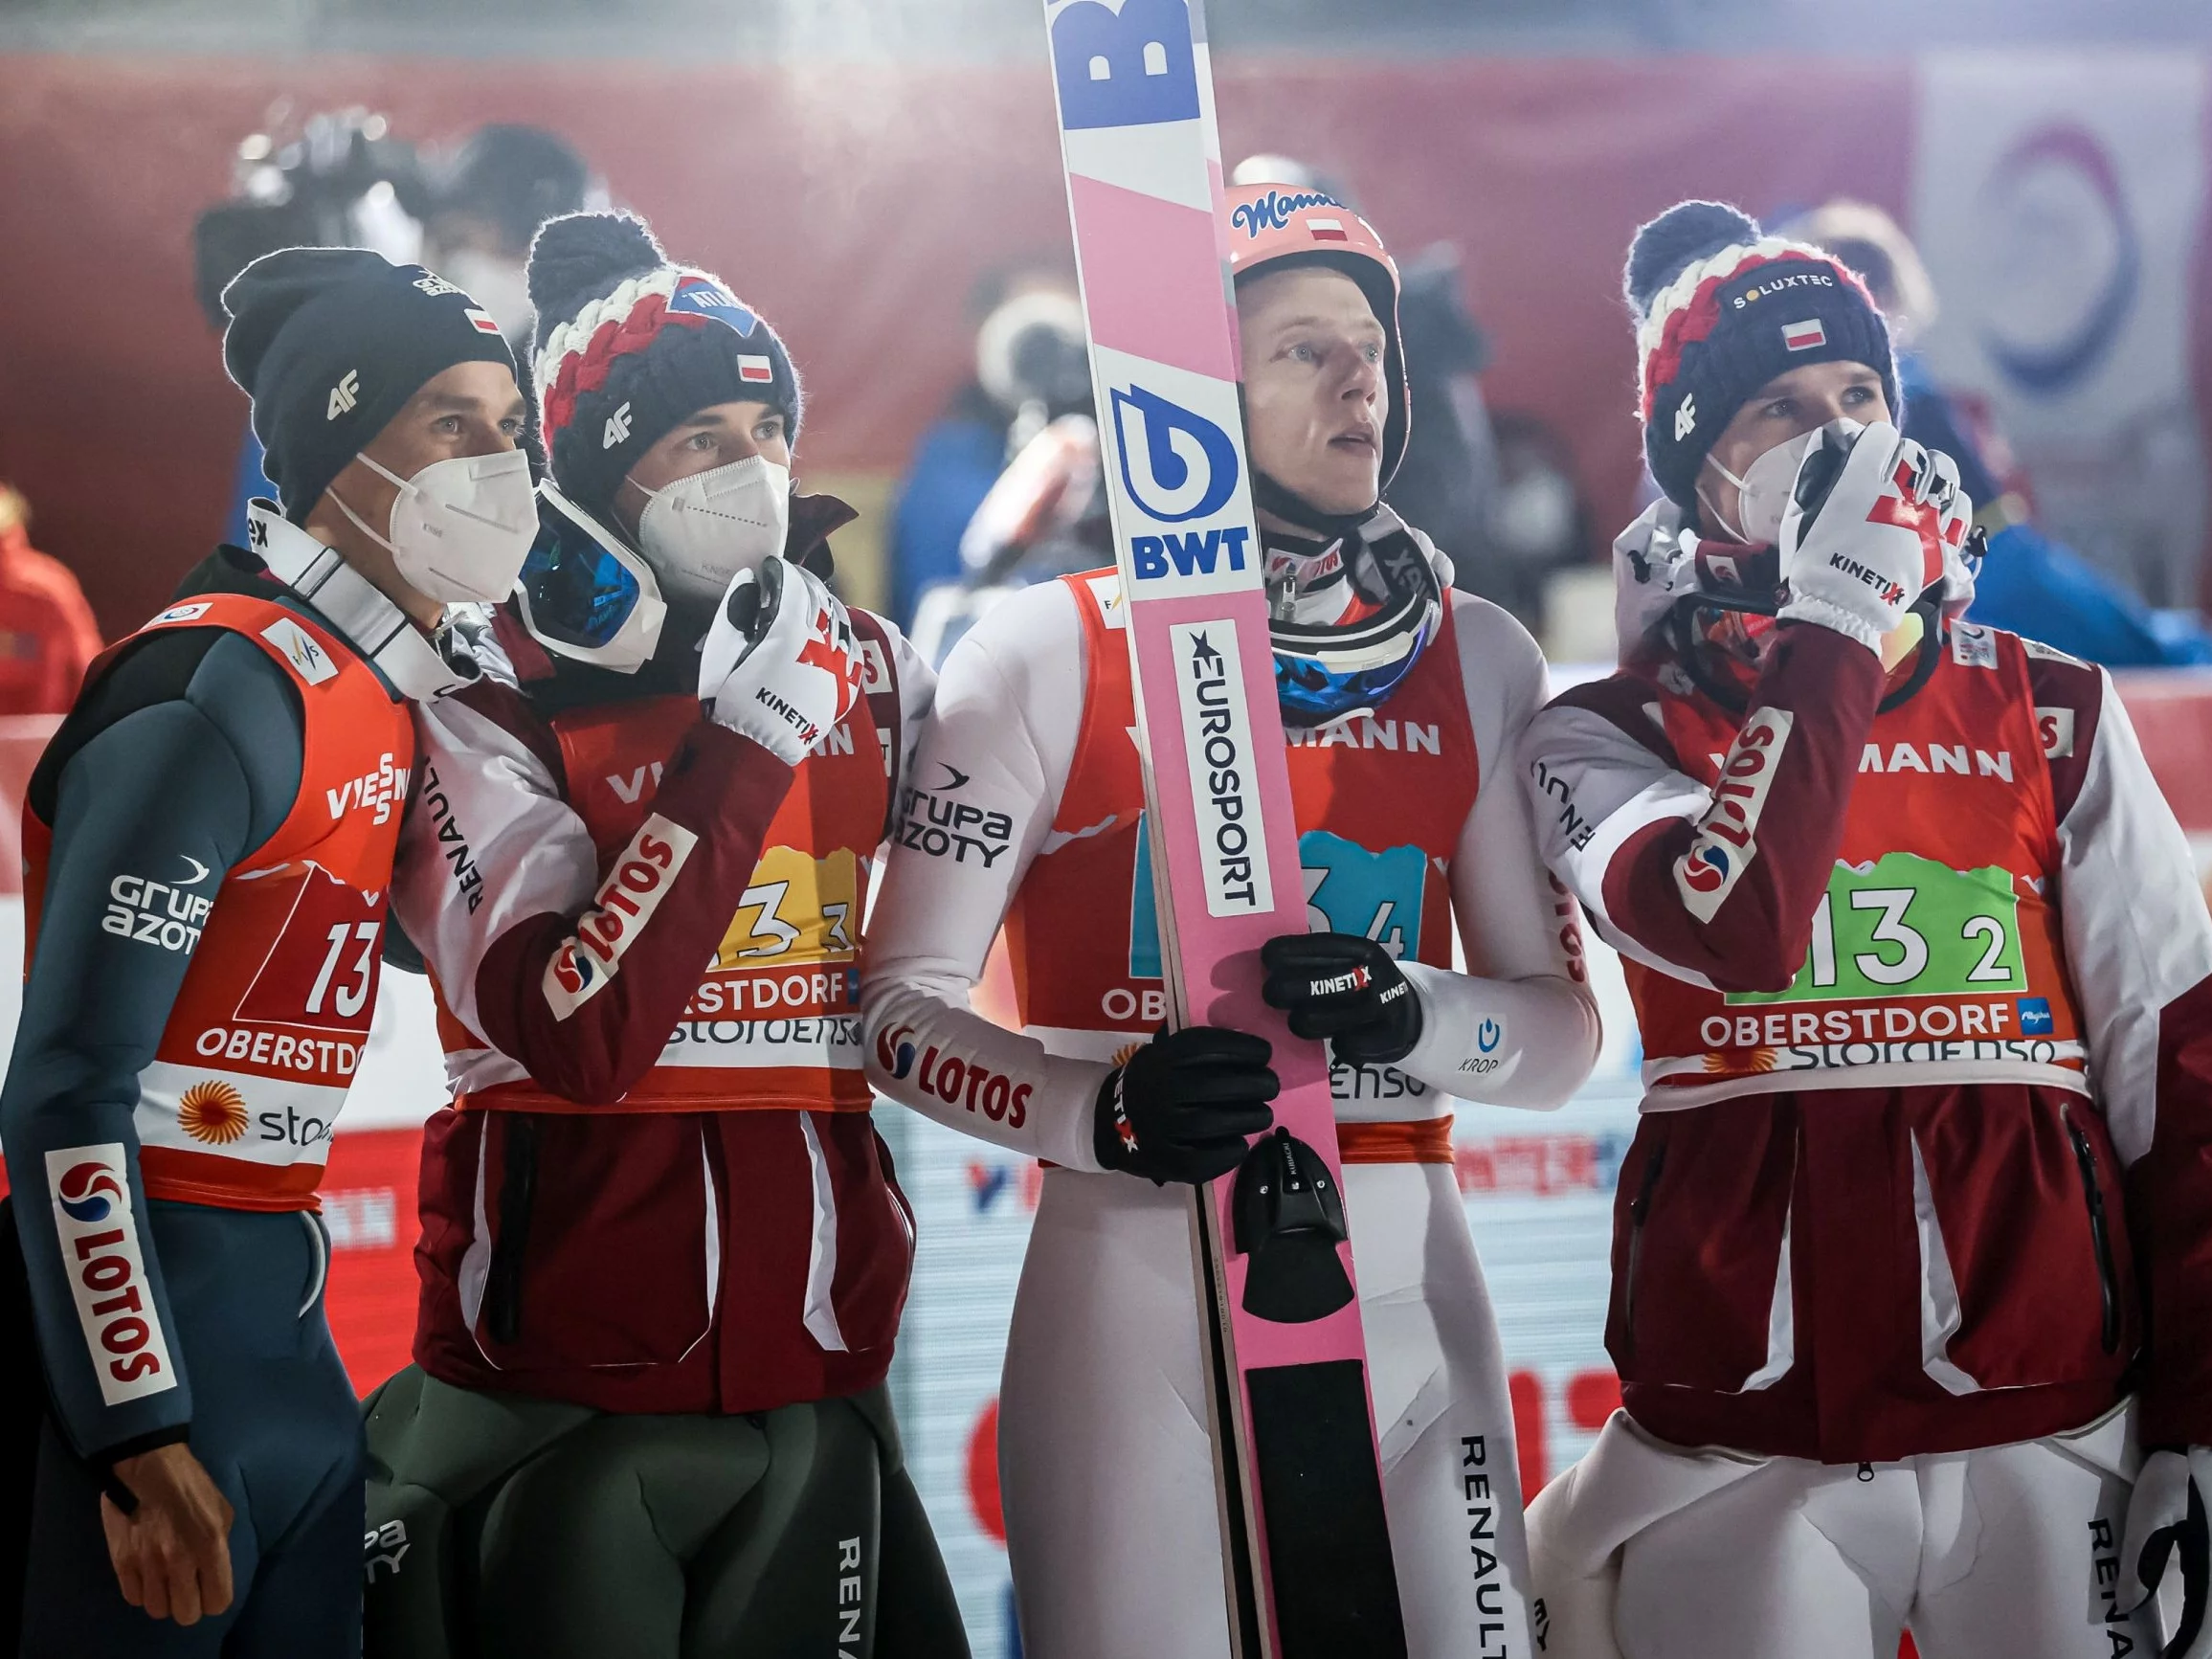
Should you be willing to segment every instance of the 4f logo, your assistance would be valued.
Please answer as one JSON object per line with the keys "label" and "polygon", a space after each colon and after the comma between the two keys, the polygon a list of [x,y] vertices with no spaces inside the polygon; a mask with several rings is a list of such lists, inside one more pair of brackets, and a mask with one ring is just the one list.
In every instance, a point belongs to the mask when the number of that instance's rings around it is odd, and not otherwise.
{"label": "4f logo", "polygon": [[359,385],[357,370],[349,370],[329,392],[326,409],[326,421],[336,419],[339,415],[354,409],[358,400]]}
{"label": "4f logo", "polygon": [[603,433],[603,450],[610,450],[627,440],[632,429],[631,404],[626,400],[605,422]]}
{"label": "4f logo", "polygon": [[1693,394],[1685,397],[1675,415],[1673,426],[1673,435],[1676,441],[1681,441],[1695,430],[1696,418]]}

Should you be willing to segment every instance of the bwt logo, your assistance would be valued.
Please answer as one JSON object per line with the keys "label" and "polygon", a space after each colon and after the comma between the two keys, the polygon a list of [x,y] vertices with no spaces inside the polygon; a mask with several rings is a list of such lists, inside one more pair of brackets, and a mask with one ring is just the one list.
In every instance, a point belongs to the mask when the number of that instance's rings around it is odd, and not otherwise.
{"label": "bwt logo", "polygon": [[[1109,391],[1122,480],[1130,502],[1150,519],[1164,524],[1181,524],[1217,514],[1229,504],[1241,472],[1235,444],[1219,425],[1142,387]],[[1238,525],[1131,538],[1133,572],[1140,579],[1244,571],[1250,527]]]}

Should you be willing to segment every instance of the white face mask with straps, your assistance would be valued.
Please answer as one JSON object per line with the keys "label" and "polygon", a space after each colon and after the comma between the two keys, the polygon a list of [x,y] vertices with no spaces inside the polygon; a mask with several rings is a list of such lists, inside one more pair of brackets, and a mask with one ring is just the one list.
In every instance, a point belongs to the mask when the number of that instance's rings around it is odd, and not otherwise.
{"label": "white face mask with straps", "polygon": [[766,557],[782,554],[787,535],[791,476],[788,468],[758,454],[679,480],[659,490],[640,490],[649,498],[638,522],[638,546],[672,599],[712,603],[719,601],[737,572],[757,568]]}
{"label": "white face mask with straps", "polygon": [[419,594],[442,603],[499,602],[510,594],[537,531],[536,504],[525,454],[517,450],[435,461],[404,481],[363,452],[356,459],[397,487],[386,535],[372,528],[331,487],[329,497],[353,526],[391,554],[401,578]]}
{"label": "white face mask with straps", "polygon": [[[1706,504],[1722,528],[1747,546],[1778,546],[1782,523],[1805,458],[1823,428],[1816,428],[1762,452],[1739,478],[1709,453],[1706,460],[1720,476],[1737,487],[1738,500],[1734,525],[1709,499]],[[1846,419],[1834,423],[1855,431],[1864,429],[1860,423]]]}

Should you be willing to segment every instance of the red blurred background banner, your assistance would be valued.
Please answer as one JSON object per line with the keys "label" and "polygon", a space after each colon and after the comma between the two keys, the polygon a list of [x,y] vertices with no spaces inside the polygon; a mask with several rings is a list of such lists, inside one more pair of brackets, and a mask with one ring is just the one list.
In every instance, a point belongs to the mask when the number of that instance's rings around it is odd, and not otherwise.
{"label": "red blurred background banner", "polygon": [[[1047,78],[1040,66],[696,68],[641,61],[9,56],[0,139],[0,467],[35,504],[40,543],[77,568],[110,635],[142,621],[218,533],[246,412],[191,294],[190,230],[196,211],[227,193],[232,152],[287,99],[292,115],[356,103],[382,110],[408,139],[452,139],[487,121],[534,122],[568,136],[679,256],[718,270],[785,332],[809,386],[803,465],[888,473],[970,368],[970,285],[988,268],[1039,258],[1064,261],[1067,234]],[[1497,346],[1486,387],[1492,405],[1531,412],[1567,437],[1600,525],[1624,517],[1638,466],[1629,330],[1619,296],[1620,262],[1632,226],[1686,193],[1729,195],[1759,210],[1847,191],[1902,213],[1907,205],[1914,80],[1906,62],[1667,58],[1330,62],[1290,57],[1227,61],[1218,67],[1220,119],[1228,151],[1290,151],[1336,170],[1396,249],[1448,239],[1463,251],[1473,304]]]}

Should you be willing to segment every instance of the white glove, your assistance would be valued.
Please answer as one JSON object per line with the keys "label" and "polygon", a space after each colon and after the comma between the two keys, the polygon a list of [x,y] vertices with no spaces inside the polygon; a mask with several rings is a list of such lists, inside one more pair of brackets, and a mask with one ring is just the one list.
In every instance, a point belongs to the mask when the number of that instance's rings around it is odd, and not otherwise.
{"label": "white glove", "polygon": [[2166,1450],[2150,1453],[2135,1480],[2129,1508],[2120,1562],[2119,1610],[2128,1613],[2155,1593],[2169,1567],[2178,1564],[2183,1588],[2179,1631],[2162,1651],[2173,1659],[2212,1659],[2212,1618],[2207,1618],[2207,1602],[2212,1593],[2212,1532],[2208,1532],[2204,1493],[2212,1491],[2212,1447],[2195,1446],[2185,1453]]}
{"label": "white glove", "polygon": [[710,720],[755,741],[794,766],[822,742],[853,707],[859,697],[864,664],[848,613],[817,576],[772,555],[732,579],[703,644],[698,691]]}
{"label": "white glove", "polygon": [[1945,548],[1962,542],[1973,512],[1951,460],[1905,438],[1888,422],[1855,431],[1852,422],[1835,422],[1821,430],[1807,450],[1782,523],[1778,565],[1790,596],[1777,614],[1781,619],[1810,621],[1851,636],[1880,655],[1882,638],[1896,628],[1925,590],[1943,579]]}

